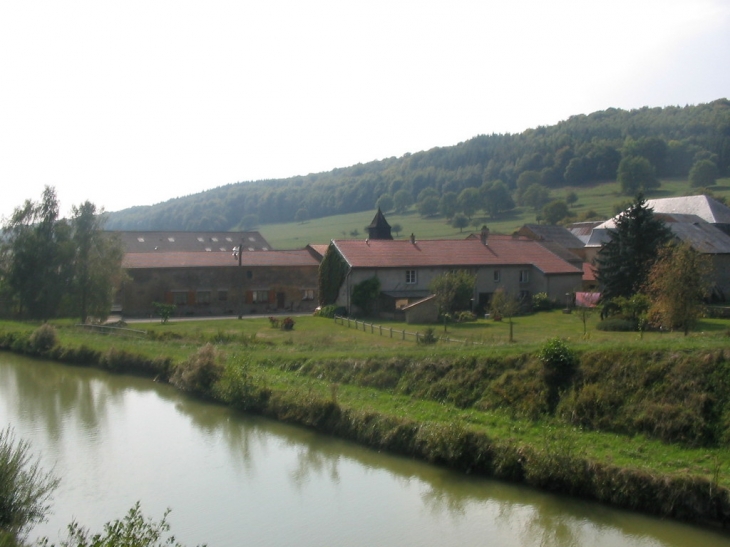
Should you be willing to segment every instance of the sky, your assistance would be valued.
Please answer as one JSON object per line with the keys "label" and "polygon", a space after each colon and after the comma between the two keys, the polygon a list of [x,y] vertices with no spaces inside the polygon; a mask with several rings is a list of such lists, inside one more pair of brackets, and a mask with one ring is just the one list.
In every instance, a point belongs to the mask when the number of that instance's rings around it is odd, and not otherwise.
{"label": "sky", "polygon": [[374,0],[355,2],[344,0],[123,0],[25,0],[0,2],[0,217],[6,219],[27,199],[39,200],[45,186],[55,186],[63,216],[87,199],[107,211],[152,204],[236,182],[303,175],[460,143],[480,134],[514,133],[600,110],[699,104],[730,97],[730,0]]}

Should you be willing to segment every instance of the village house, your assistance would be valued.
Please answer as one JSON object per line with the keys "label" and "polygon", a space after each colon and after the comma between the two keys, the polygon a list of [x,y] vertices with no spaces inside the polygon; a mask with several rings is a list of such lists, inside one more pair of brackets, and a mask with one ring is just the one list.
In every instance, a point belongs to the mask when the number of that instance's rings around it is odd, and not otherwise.
{"label": "village house", "polygon": [[337,256],[346,266],[346,273],[341,281],[335,303],[354,313],[351,297],[353,286],[375,276],[380,280],[381,293],[377,306],[379,314],[396,317],[400,310],[430,295],[429,285],[437,276],[455,270],[465,270],[474,274],[476,278],[472,307],[476,312],[487,309],[494,292],[501,288],[526,302],[536,293],[544,292],[554,301],[564,303],[567,295],[581,288],[582,270],[529,238],[514,236],[490,235],[485,226],[479,238],[427,240],[418,240],[414,235],[404,240],[381,239],[349,240],[333,240],[327,252]]}
{"label": "village house", "polygon": [[174,304],[178,316],[235,315],[284,312],[311,312],[316,308],[318,296],[317,280],[320,257],[310,249],[276,251],[256,232],[117,232],[126,250],[122,265],[128,277],[119,289],[116,298],[116,308],[127,317],[151,316],[154,312],[154,302]]}

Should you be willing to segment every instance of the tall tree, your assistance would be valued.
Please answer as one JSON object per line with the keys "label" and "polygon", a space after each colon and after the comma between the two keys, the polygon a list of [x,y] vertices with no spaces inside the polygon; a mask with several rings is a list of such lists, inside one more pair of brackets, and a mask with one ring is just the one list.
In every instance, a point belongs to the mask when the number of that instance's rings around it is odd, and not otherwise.
{"label": "tall tree", "polygon": [[689,173],[689,180],[692,187],[706,187],[714,185],[718,176],[718,170],[715,163],[707,159],[703,159],[695,163],[692,167]]}
{"label": "tall tree", "polygon": [[491,184],[487,183],[480,188],[480,193],[483,199],[483,209],[492,217],[497,216],[500,212],[507,211],[514,208],[515,204],[505,184],[502,181],[498,180]]}
{"label": "tall tree", "polygon": [[26,201],[22,207],[16,208],[11,218],[3,227],[4,241],[2,249],[5,284],[19,306],[17,310],[21,317],[25,316],[35,319],[48,319],[55,316],[70,278],[70,265],[72,261],[73,252],[69,243],[70,233],[68,223],[59,219],[59,205],[55,189],[47,186],[44,190],[40,202]]}
{"label": "tall tree", "polygon": [[661,323],[662,327],[683,329],[685,336],[702,314],[704,308],[703,301],[708,296],[711,286],[712,265],[708,256],[698,253],[687,244],[667,245],[661,249],[657,260],[649,272],[647,290],[653,299],[649,314]]}
{"label": "tall tree", "polygon": [[407,190],[401,189],[394,194],[393,198],[395,211],[398,213],[402,213],[408,208],[411,203],[411,197]]}
{"label": "tall tree", "polygon": [[112,304],[114,287],[118,287],[123,277],[122,263],[123,253],[121,242],[116,238],[103,232],[104,217],[102,210],[97,214],[96,206],[87,200],[78,207],[74,206],[71,223],[74,251],[73,276],[71,286],[72,301],[70,302],[71,312],[78,314],[81,322],[85,322],[89,315],[101,318],[107,318]]}
{"label": "tall tree", "polygon": [[567,204],[564,200],[557,199],[552,201],[544,206],[542,210],[542,215],[544,220],[547,224],[554,225],[569,216],[571,213]]}
{"label": "tall tree", "polygon": [[461,310],[467,310],[470,308],[471,300],[474,296],[474,289],[476,281],[476,276],[468,271],[462,270],[449,272],[436,276],[429,285],[429,290],[436,295],[436,299],[441,313],[450,313]]}
{"label": "tall tree", "polygon": [[605,300],[620,296],[628,297],[640,290],[647,280],[648,274],[658,255],[659,249],[671,239],[671,232],[662,221],[654,216],[652,209],[647,207],[643,195],[639,194],[628,209],[616,217],[615,229],[609,231],[609,241],[603,246],[596,259],[598,280],[602,290],[602,299]]}
{"label": "tall tree", "polygon": [[446,219],[450,220],[454,215],[457,211],[457,202],[458,196],[456,192],[448,191],[442,195],[439,204],[439,211]]}
{"label": "tall tree", "polygon": [[453,217],[451,221],[451,225],[456,228],[460,228],[460,233],[464,231],[462,230],[469,225],[469,219],[462,213],[456,213]]}
{"label": "tall tree", "polygon": [[459,194],[457,202],[459,210],[470,219],[476,211],[480,209],[480,200],[479,191],[475,188],[466,188]]}
{"label": "tall tree", "polygon": [[619,165],[617,177],[622,189],[623,193],[629,195],[634,195],[638,192],[642,192],[659,186],[659,183],[655,176],[655,172],[650,162],[646,158],[639,156],[633,156],[622,159]]}
{"label": "tall tree", "polygon": [[381,195],[378,199],[376,203],[376,207],[378,207],[384,212],[388,212],[394,208],[394,202],[393,197],[390,193],[386,193]]}

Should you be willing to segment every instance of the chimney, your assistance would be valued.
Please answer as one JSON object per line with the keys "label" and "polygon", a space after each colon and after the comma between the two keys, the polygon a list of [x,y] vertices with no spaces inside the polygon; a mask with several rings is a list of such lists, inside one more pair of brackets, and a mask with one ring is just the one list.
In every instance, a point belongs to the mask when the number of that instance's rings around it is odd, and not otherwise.
{"label": "chimney", "polygon": [[487,242],[489,234],[489,230],[486,225],[483,225],[481,231],[480,238],[483,245],[487,245]]}
{"label": "chimney", "polygon": [[410,240],[412,244],[415,244],[416,239],[414,234],[412,233],[410,237]]}

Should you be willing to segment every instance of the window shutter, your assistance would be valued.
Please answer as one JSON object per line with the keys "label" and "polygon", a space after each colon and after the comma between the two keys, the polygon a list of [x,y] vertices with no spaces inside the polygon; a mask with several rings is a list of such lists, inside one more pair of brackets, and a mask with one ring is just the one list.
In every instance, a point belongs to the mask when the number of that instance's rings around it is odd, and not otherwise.
{"label": "window shutter", "polygon": [[253,302],[253,292],[251,291],[246,291],[246,303],[248,304],[252,304]]}
{"label": "window shutter", "polygon": [[165,293],[164,300],[166,304],[172,304],[174,303],[172,291],[168,291]]}
{"label": "window shutter", "polygon": [[268,301],[268,303],[275,303],[276,301],[276,291],[272,289],[273,290],[269,290]]}

